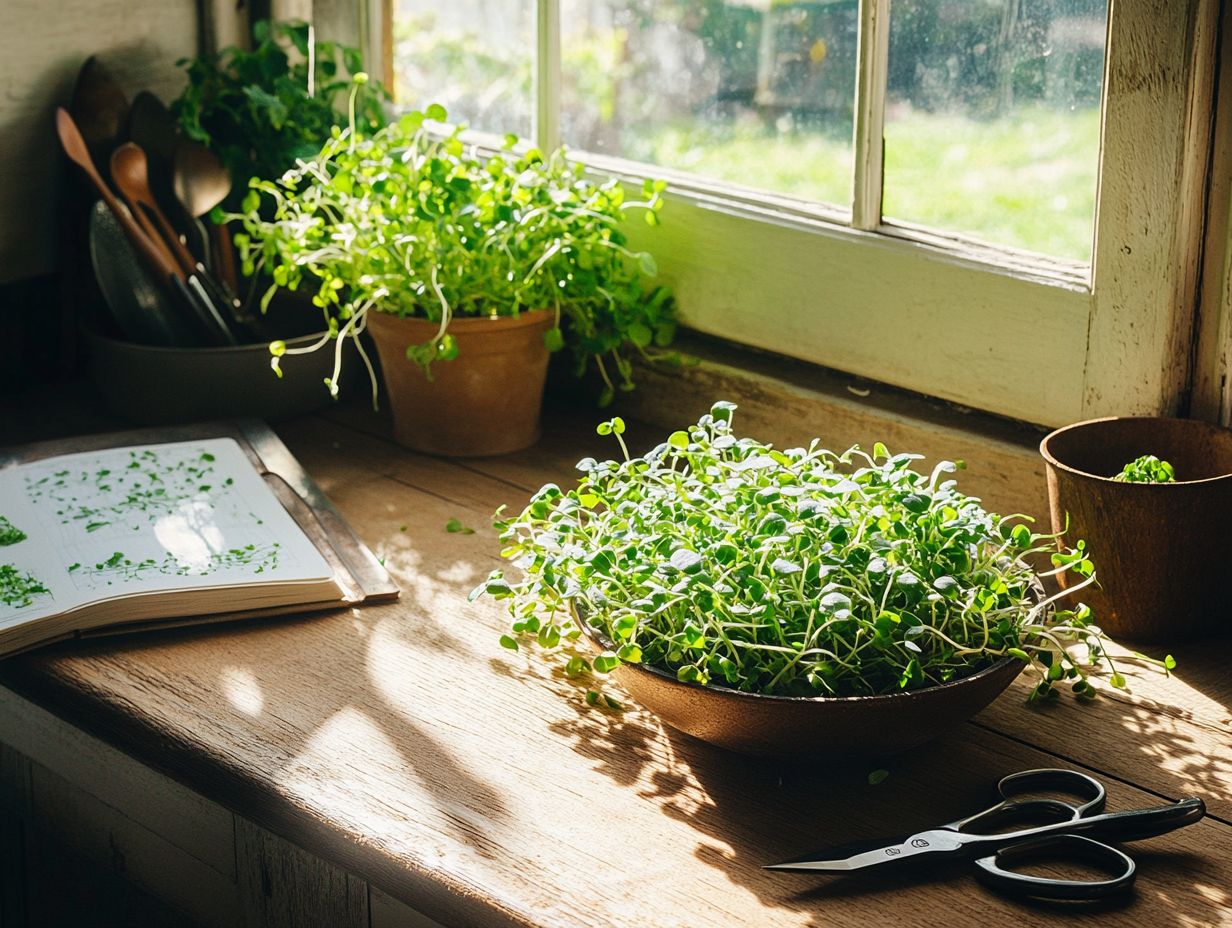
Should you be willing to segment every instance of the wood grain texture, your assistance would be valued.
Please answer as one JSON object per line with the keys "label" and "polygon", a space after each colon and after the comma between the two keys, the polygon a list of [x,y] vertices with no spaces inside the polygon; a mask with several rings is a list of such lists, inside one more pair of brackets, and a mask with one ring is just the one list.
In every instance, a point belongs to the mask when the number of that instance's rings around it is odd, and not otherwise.
{"label": "wood grain texture", "polygon": [[24,920],[5,924],[5,928],[177,928],[199,928],[199,923],[136,886],[117,873],[109,859],[98,860],[85,855],[27,821],[23,863],[26,874],[23,890]]}
{"label": "wood grain texture", "polygon": [[27,925],[27,890],[25,821],[29,814],[29,760],[6,744],[0,742],[0,860],[3,864],[0,868],[0,928],[20,928]]}
{"label": "wood grain texture", "polygon": [[[97,801],[91,794],[38,763],[31,762],[31,833],[38,832],[40,840],[70,851],[73,856],[103,864],[98,882],[105,882],[108,875],[117,885],[117,895],[109,908],[130,904],[125,901],[130,886],[136,898],[150,897],[161,901],[161,907],[180,914],[179,918],[163,920],[168,924],[181,923],[208,925],[235,924],[240,911],[235,905],[234,880],[111,806]],[[79,901],[71,907],[65,902],[65,913],[90,911]],[[42,880],[55,869],[44,864],[37,868]],[[137,918],[131,917],[131,924],[142,924]]]}
{"label": "wood grain texture", "polygon": [[[1018,691],[1010,691],[982,717],[932,745],[888,764],[890,779],[870,787],[866,769],[804,767],[735,756],[663,729],[653,716],[634,707],[620,716],[588,710],[575,686],[534,655],[508,654],[495,643],[507,620],[499,603],[466,603],[466,592],[499,561],[487,520],[498,503],[523,503],[531,486],[568,479],[576,458],[611,450],[591,429],[590,416],[551,419],[539,447],[510,457],[461,464],[411,455],[361,430],[316,418],[282,428],[283,439],[404,587],[402,601],[347,613],[157,634],[34,653],[0,664],[1,682],[277,835],[444,925],[523,926],[825,926],[893,921],[902,925],[1055,925],[1057,911],[1004,900],[980,888],[962,866],[920,876],[835,880],[768,874],[759,865],[820,845],[903,832],[957,817],[987,802],[995,779],[1015,770],[1061,763],[1110,773],[1110,807],[1128,808],[1191,792],[1216,800],[1228,794],[1227,743],[1213,727],[1231,699],[1215,669],[1220,655],[1184,657],[1179,681],[1134,680],[1136,704],[1059,705],[1046,714],[1025,710]],[[1232,826],[1213,818],[1191,828],[1138,846],[1138,889],[1119,908],[1066,912],[1066,922],[1096,925],[1122,920],[1155,926],[1232,925]],[[1159,773],[1160,759],[1184,743],[1183,770]],[[444,532],[450,517],[476,528],[474,536]],[[647,443],[652,433],[633,427],[633,440]]]}
{"label": "wood grain texture", "polygon": [[[227,880],[235,880],[234,840],[232,815],[195,793],[154,772],[142,764],[93,737],[64,725],[47,711],[9,691],[0,689],[0,741],[4,749],[45,769],[54,771],[71,785],[97,799],[133,825],[142,828],[198,860]],[[28,786],[25,791],[27,808],[31,792]]]}
{"label": "wood grain texture", "polygon": [[440,924],[412,909],[393,897],[374,887],[369,887],[369,914],[370,928],[443,928]]}
{"label": "wood grain texture", "polygon": [[[1163,796],[1202,795],[1210,815],[1232,824],[1232,669],[1227,662],[1232,654],[1232,640],[1227,638],[1173,648],[1179,666],[1170,678],[1154,668],[1125,661],[1119,664],[1129,684],[1125,692],[1101,685],[1101,698],[1076,712],[1064,703],[1024,712],[1022,706],[1032,682],[1024,675],[1011,690],[1018,698],[1003,697],[977,717],[976,723],[1011,737],[1020,737],[1024,718],[1031,725],[1030,742],[1042,749],[1141,786]],[[1156,647],[1143,646],[1145,651],[1162,654]]]}
{"label": "wood grain texture", "polygon": [[[1081,410],[1082,376],[1091,296],[1083,284],[1041,283],[1034,277],[966,260],[961,250],[935,248],[877,233],[862,233],[819,221],[781,220],[776,210],[741,214],[723,202],[691,201],[676,190],[663,208],[661,229],[629,228],[632,246],[652,250],[665,281],[672,286],[684,324],[698,331],[1027,421],[1053,425],[1077,419]],[[1024,358],[1030,358],[1030,378],[1009,377],[1005,373]]]}
{"label": "wood grain texture", "polygon": [[328,925],[332,928],[369,928],[367,885],[238,816],[236,820],[236,846],[237,868],[241,875],[240,888],[247,928],[297,928],[308,925]]}
{"label": "wood grain texture", "polygon": [[1217,0],[1137,0],[1111,4],[1108,45],[1121,50],[1112,56],[1105,75],[1104,146],[1093,272],[1094,297],[1087,336],[1082,419],[1110,415],[1170,415],[1177,411],[1189,374],[1190,345],[1198,296],[1209,139],[1212,131],[1215,46],[1219,7]]}
{"label": "wood grain texture", "polygon": [[[1232,107],[1226,104],[1232,97],[1232,70],[1224,60],[1217,73],[1216,99],[1204,230],[1204,240],[1194,361],[1192,397],[1189,413],[1195,417],[1226,424],[1232,421],[1232,383],[1228,379],[1232,362],[1232,234],[1232,139]],[[1220,49],[1232,49],[1232,18],[1224,14],[1220,19]]]}

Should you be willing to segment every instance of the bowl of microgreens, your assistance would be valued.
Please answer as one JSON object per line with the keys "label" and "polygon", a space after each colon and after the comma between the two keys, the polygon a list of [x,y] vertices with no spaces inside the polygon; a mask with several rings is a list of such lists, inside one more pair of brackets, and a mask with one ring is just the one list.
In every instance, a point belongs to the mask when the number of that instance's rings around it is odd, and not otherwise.
{"label": "bowl of microgreens", "polygon": [[1206,422],[1173,418],[1113,417],[1072,424],[1047,436],[1039,447],[1046,462],[1053,529],[1084,538],[1100,564],[1101,585],[1084,594],[1106,630],[1113,635],[1139,641],[1173,640],[1227,630],[1232,615],[1219,578],[1225,569],[1226,553],[1211,540],[1225,536],[1232,519],[1232,431]]}
{"label": "bowl of microgreens", "polygon": [[[236,236],[246,274],[268,273],[270,290],[311,288],[329,327],[321,348],[369,331],[376,341],[397,441],[420,451],[462,455],[497,454],[516,450],[535,441],[549,353],[569,348],[579,375],[593,363],[605,385],[600,403],[609,402],[617,389],[632,388],[630,353],[656,357],[673,338],[673,302],[666,288],[647,285],[657,269],[650,255],[630,249],[622,223],[635,212],[657,226],[665,184],[647,181],[641,199],[628,198],[620,181],[595,182],[562,150],[546,154],[508,137],[500,152],[484,152],[462,140],[462,126],[450,126],[442,106],[408,113],[371,135],[358,130],[354,117],[314,155],[276,181],[254,180],[242,208],[243,234]],[[275,367],[289,349],[277,342],[271,347]],[[375,403],[377,381],[369,365]],[[351,99],[365,81],[359,74]]]}
{"label": "bowl of microgreens", "polygon": [[[1093,568],[1083,545],[1057,551],[1054,536],[1032,532],[1022,517],[994,516],[956,488],[951,461],[917,472],[918,454],[892,454],[881,444],[834,454],[818,445],[779,450],[733,431],[733,403],[719,402],[692,427],[678,431],[643,456],[629,455],[619,418],[598,427],[620,444],[622,460],[581,460],[576,487],[543,486],[519,515],[498,522],[504,551],[521,574],[512,578],[497,570],[472,593],[506,600],[514,623],[500,643],[513,650],[529,642],[559,654],[566,675],[589,681],[588,702],[615,707],[619,701],[598,681],[611,672],[635,700],[680,731],[746,753],[824,758],[885,755],[916,746],[977,713],[1026,669],[1037,677],[1031,698],[1051,699],[1062,685],[1084,699],[1095,694],[1087,671],[1107,661],[1113,686],[1123,686],[1087,606],[1064,603],[1093,583]],[[1062,573],[1077,578],[1067,592],[1047,595],[1043,582]]]}

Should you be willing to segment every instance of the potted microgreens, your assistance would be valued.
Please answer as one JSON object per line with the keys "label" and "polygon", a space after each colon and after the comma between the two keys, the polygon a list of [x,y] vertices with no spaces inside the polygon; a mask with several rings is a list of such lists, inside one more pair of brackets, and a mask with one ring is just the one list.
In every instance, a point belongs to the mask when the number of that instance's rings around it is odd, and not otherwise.
{"label": "potted microgreens", "polygon": [[[501,643],[515,651],[523,640],[561,651],[565,674],[585,680],[616,669],[632,695],[674,727],[730,747],[763,753],[888,752],[916,744],[983,708],[1026,666],[1038,676],[1031,698],[1051,699],[1063,683],[1081,698],[1095,695],[1087,669],[1107,660],[1112,686],[1124,687],[1086,605],[1062,603],[1093,584],[1093,567],[1082,544],[1057,552],[1054,536],[1032,532],[1022,518],[989,514],[947,476],[957,465],[944,461],[925,474],[912,469],[919,455],[891,453],[882,446],[836,454],[816,444],[781,451],[732,431],[733,404],[720,402],[696,426],[674,433],[645,456],[629,456],[619,418],[600,425],[600,433],[616,435],[624,460],[582,460],[576,487],[544,486],[520,514],[499,523],[505,556],[521,571],[517,580],[496,571],[472,593],[507,599],[514,627]],[[1056,574],[1076,579],[1069,591],[1047,596],[1041,581]],[[598,657],[580,654],[569,644],[583,634],[597,643]],[[1034,564],[1050,553],[1053,569],[1041,573]],[[590,702],[610,700],[595,687]]]}
{"label": "potted microgreens", "polygon": [[[581,371],[592,357],[605,383],[604,401],[619,387],[631,387],[627,347],[650,355],[670,341],[674,331],[672,299],[665,289],[642,287],[656,267],[649,255],[629,249],[621,225],[630,209],[639,210],[655,226],[662,203],[663,184],[648,183],[642,200],[629,203],[619,182],[595,183],[562,152],[515,151],[515,139],[507,138],[504,150],[488,155],[461,141],[462,127],[448,127],[446,110],[436,105],[408,114],[368,137],[356,131],[353,117],[347,130],[337,130],[317,155],[274,182],[254,181],[243,206],[244,235],[237,236],[246,274],[264,271],[273,279],[269,291],[312,286],[328,327],[316,348],[373,333],[400,443],[419,450],[453,454],[493,454],[516,450],[535,441],[549,353],[570,345]],[[286,346],[271,345],[275,368]],[[352,100],[365,78],[357,74]]]}
{"label": "potted microgreens", "polygon": [[1053,530],[1084,538],[1100,565],[1101,585],[1084,594],[1097,613],[1104,628],[1116,636],[1141,641],[1173,640],[1227,629],[1231,614],[1220,580],[1227,556],[1211,539],[1223,537],[1232,518],[1232,432],[1204,421],[1168,418],[1128,417],[1100,419],[1074,424],[1053,432],[1040,444],[1047,470]]}

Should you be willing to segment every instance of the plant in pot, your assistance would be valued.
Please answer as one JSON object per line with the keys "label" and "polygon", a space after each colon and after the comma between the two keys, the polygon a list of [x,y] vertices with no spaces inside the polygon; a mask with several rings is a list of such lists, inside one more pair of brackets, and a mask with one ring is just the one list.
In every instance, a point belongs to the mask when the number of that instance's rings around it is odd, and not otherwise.
{"label": "plant in pot", "polygon": [[1231,614],[1220,581],[1226,558],[1220,546],[1210,541],[1223,536],[1232,517],[1232,431],[1200,420],[1144,417],[1112,417],[1077,423],[1052,432],[1039,446],[1046,463],[1053,530],[1083,536],[1100,563],[1102,584],[1085,594],[1109,633],[1136,641],[1158,641],[1226,631]]}
{"label": "plant in pot", "polygon": [[[218,53],[177,62],[186,70],[187,83],[170,108],[183,135],[208,147],[228,171],[237,191],[233,208],[247,189],[248,178],[274,179],[296,166],[297,161],[315,156],[335,125],[345,122],[352,75],[364,71],[360,50],[335,43],[314,41],[309,25],[301,21],[274,22],[263,20],[253,24],[253,49],[227,48]],[[387,123],[383,105],[390,96],[378,81],[369,82],[356,100],[355,120],[364,132],[372,132]]]}
{"label": "plant in pot", "polygon": [[[391,97],[378,81],[367,82],[355,95],[351,76],[364,71],[360,50],[331,42],[316,41],[311,26],[301,21],[274,22],[262,19],[252,26],[252,50],[233,47],[177,63],[186,69],[186,86],[169,109],[187,143],[178,145],[176,153],[176,195],[194,216],[206,211],[213,224],[209,231],[209,244],[200,246],[225,281],[238,289],[227,212],[238,209],[251,177],[275,180],[301,160],[313,157],[330,137],[334,126],[351,118],[363,132],[372,132],[387,123],[385,105]],[[190,224],[189,232],[206,231],[202,225]]]}
{"label": "plant in pot", "polygon": [[[605,382],[604,399],[631,385],[626,346],[651,355],[671,341],[674,330],[672,299],[666,289],[642,286],[655,269],[651,256],[630,250],[620,226],[632,208],[657,225],[664,185],[647,184],[643,201],[628,202],[618,181],[596,184],[562,150],[547,156],[534,149],[517,154],[512,137],[500,153],[483,154],[460,139],[461,127],[446,127],[443,107],[407,114],[371,136],[339,129],[316,156],[274,182],[254,181],[243,205],[244,234],[237,237],[247,275],[263,270],[273,278],[269,292],[311,286],[328,327],[315,348],[373,333],[400,444],[419,450],[456,455],[497,454],[525,447],[536,439],[549,352],[570,346],[581,371],[593,358]],[[274,366],[288,349],[276,342],[271,348]]]}
{"label": "plant in pot", "polygon": [[[950,461],[921,474],[912,468],[919,455],[889,453],[882,445],[835,454],[816,444],[781,451],[732,431],[733,404],[720,402],[690,429],[677,431],[644,456],[629,456],[618,418],[599,427],[621,443],[623,461],[582,460],[576,487],[543,486],[522,513],[499,523],[505,556],[522,572],[518,580],[496,572],[473,592],[508,600],[514,626],[501,643],[515,650],[527,639],[561,653],[566,675],[584,679],[615,671],[632,696],[675,728],[730,748],[755,753],[835,758],[889,753],[914,746],[979,711],[1027,667],[1038,677],[1031,698],[1050,699],[1064,683],[1080,697],[1093,696],[1088,668],[1107,661],[1112,686],[1125,687],[1086,605],[1062,603],[1093,584],[1094,570],[1082,544],[1056,552],[1053,537],[1032,532],[1021,518],[994,516],[956,488]],[[1046,595],[1042,582],[1059,574],[1076,579],[1068,591]],[[611,698],[592,687],[587,700],[612,705]],[[594,643],[589,656],[570,646],[578,638]],[[1051,569],[1034,566],[1050,554]]]}

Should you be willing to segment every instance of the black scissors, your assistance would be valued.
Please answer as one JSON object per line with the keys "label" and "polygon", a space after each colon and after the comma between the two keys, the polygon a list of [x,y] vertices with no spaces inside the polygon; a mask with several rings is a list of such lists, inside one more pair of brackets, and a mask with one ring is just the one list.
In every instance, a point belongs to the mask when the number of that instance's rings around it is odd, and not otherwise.
{"label": "black scissors", "polygon": [[[1129,889],[1135,878],[1135,864],[1128,855],[1104,841],[1120,843],[1164,834],[1199,821],[1206,814],[1203,800],[1194,797],[1151,808],[1104,814],[1106,791],[1098,780],[1076,771],[1038,768],[1006,776],[997,784],[1001,802],[975,815],[897,840],[866,842],[809,854],[764,868],[772,870],[821,873],[847,873],[889,864],[950,858],[974,860],[979,878],[993,887],[1019,896],[1055,900],[1100,899]],[[1113,875],[1106,879],[1086,880],[1053,879],[1016,872],[1011,866],[1043,858],[1084,860]],[[1080,805],[1051,798],[1021,799],[1016,797],[1049,792],[1081,797]],[[1030,824],[1007,832],[996,829]]]}

